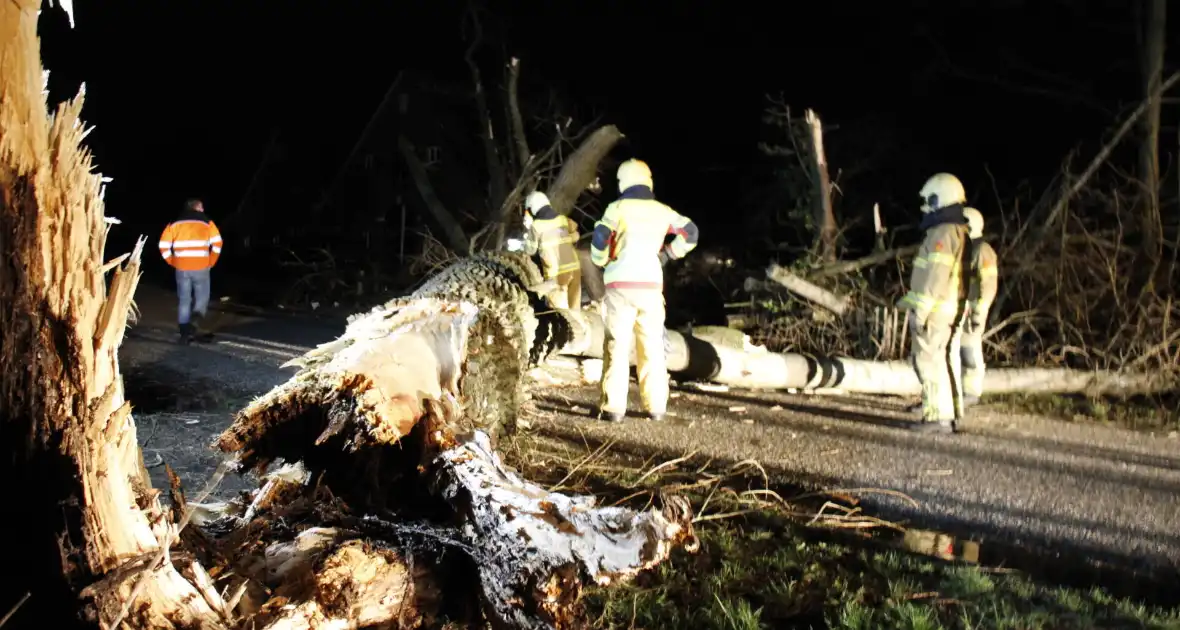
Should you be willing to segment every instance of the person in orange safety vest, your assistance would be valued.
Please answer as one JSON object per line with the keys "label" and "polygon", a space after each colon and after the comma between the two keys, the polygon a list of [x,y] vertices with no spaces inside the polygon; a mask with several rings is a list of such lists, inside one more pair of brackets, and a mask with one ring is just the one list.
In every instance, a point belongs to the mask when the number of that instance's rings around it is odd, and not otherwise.
{"label": "person in orange safety vest", "polygon": [[161,255],[175,270],[178,298],[178,312],[177,316],[182,344],[187,344],[195,338],[202,341],[209,335],[198,335],[197,323],[206,315],[210,299],[211,269],[217,262],[222,250],[222,238],[216,224],[205,215],[203,203],[197,199],[189,199],[178,218],[166,226],[161,235],[159,245]]}

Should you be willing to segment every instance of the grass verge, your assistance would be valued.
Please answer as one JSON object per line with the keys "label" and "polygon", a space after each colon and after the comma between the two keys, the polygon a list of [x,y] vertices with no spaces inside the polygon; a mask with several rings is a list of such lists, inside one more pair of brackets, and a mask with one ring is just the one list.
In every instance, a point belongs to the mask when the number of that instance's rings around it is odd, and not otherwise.
{"label": "grass verge", "polygon": [[[593,449],[545,437],[525,435],[505,449],[506,457],[528,477],[556,490],[594,493],[603,505],[620,504],[642,509],[664,492],[675,492],[693,499],[701,548],[693,555],[678,549],[670,560],[628,584],[588,591],[586,600],[596,627],[665,629],[852,628],[974,629],[979,628],[1180,628],[1180,609],[1153,607],[1111,595],[1101,588],[1079,589],[1041,583],[1018,572],[947,561],[890,547],[868,532],[893,525],[863,515],[854,507],[836,505],[827,497],[787,501],[763,484],[756,463],[723,472],[698,461],[652,462],[610,452],[609,445]],[[835,517],[815,519],[817,504],[837,508]],[[820,521],[825,527],[806,524]]]}
{"label": "grass verge", "polygon": [[1142,431],[1172,433],[1180,430],[1180,400],[1175,397],[1159,397],[1139,396],[1120,399],[1079,395],[1033,394],[987,395],[983,402],[992,407],[1077,422],[1097,422]]}

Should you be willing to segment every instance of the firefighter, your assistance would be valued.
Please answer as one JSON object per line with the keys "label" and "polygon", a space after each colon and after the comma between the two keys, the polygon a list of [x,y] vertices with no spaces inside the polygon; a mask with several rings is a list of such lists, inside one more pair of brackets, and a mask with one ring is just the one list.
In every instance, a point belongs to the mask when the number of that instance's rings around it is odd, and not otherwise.
{"label": "firefighter", "polygon": [[201,341],[206,340],[211,336],[207,333],[199,334],[197,325],[206,314],[210,298],[211,269],[217,262],[222,250],[222,238],[214,222],[207,217],[201,200],[191,199],[185,202],[184,209],[178,218],[165,227],[159,241],[160,254],[175,270],[178,299],[178,311],[177,315],[181,344],[187,344],[195,339]]}
{"label": "firefighter", "polygon": [[964,216],[965,190],[961,182],[950,173],[938,173],[928,179],[920,191],[923,217],[920,226],[926,233],[914,262],[909,291],[898,304],[909,311],[913,363],[922,387],[921,420],[913,425],[915,430],[950,433],[954,431],[962,409],[960,341],[963,305],[966,297],[962,274],[969,254],[968,227]]}
{"label": "firefighter", "polygon": [[963,211],[967,221],[970,242],[969,267],[970,271],[967,302],[964,306],[965,318],[961,349],[961,360],[963,371],[963,404],[965,408],[978,403],[982,394],[985,371],[985,363],[983,353],[983,337],[990,308],[996,296],[998,285],[998,260],[994,249],[983,238],[984,218],[976,208],[967,208]]}
{"label": "firefighter", "polygon": [[[698,228],[692,221],[654,198],[652,172],[645,162],[633,159],[624,162],[617,171],[620,197],[607,207],[601,220],[595,224],[591,248],[591,261],[604,269],[605,296],[602,304],[605,327],[604,360],[599,411],[600,419],[617,422],[624,418],[627,408],[630,356],[634,339],[640,392],[644,410],[653,421],[665,418],[669,390],[664,341],[665,304],[663,292],[663,266],[667,261],[682,258],[697,246]],[[675,235],[667,245],[666,236]]]}
{"label": "firefighter", "polygon": [[578,235],[577,224],[573,219],[559,214],[551,207],[548,196],[541,192],[533,192],[526,198],[524,223],[528,236],[529,244],[527,249],[531,254],[534,247],[541,259],[544,279],[555,283],[556,287],[546,294],[546,300],[552,308],[579,310],[581,305],[581,274],[579,260],[575,250]]}

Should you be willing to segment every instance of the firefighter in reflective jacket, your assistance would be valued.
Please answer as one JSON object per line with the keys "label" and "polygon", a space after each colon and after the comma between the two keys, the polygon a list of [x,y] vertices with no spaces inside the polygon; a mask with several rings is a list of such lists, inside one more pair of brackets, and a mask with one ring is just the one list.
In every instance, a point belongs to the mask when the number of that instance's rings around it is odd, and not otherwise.
{"label": "firefighter in reflective jacket", "polygon": [[222,250],[222,238],[216,225],[205,214],[203,204],[200,200],[192,199],[187,201],[181,215],[164,229],[159,240],[159,250],[161,255],[175,270],[178,298],[178,320],[181,342],[186,344],[195,339],[206,339],[208,335],[198,336],[197,324],[206,314],[210,297],[211,268],[216,264]]}
{"label": "firefighter in reflective jacket", "polygon": [[[605,327],[604,360],[599,415],[603,420],[622,421],[627,409],[630,357],[634,338],[640,394],[645,411],[653,421],[665,418],[669,390],[664,341],[665,304],[663,293],[663,265],[669,260],[682,258],[697,246],[698,228],[692,221],[654,198],[652,173],[646,163],[633,159],[621,164],[617,173],[621,197],[607,207],[601,220],[595,224],[591,250],[591,261],[604,269],[605,296],[602,304]],[[664,244],[669,234],[676,235],[670,244]]]}
{"label": "firefighter in reflective jacket", "polygon": [[983,353],[983,337],[990,308],[994,301],[998,286],[998,260],[994,249],[983,238],[984,221],[981,213],[975,208],[967,208],[963,211],[967,221],[970,241],[969,266],[969,283],[966,302],[964,306],[965,318],[961,349],[961,359],[963,371],[963,403],[965,408],[978,403],[983,391],[985,364]]}
{"label": "firefighter in reflective jacket", "polygon": [[553,209],[547,196],[540,192],[533,192],[526,199],[524,225],[528,233],[528,250],[531,254],[534,248],[541,258],[544,279],[557,285],[546,294],[546,301],[554,308],[577,310],[581,307],[581,272],[575,245],[578,239],[577,224],[573,219],[559,214]]}
{"label": "firefighter in reflective jacket", "polygon": [[960,341],[963,305],[966,297],[962,275],[969,252],[966,220],[964,216],[965,189],[956,177],[946,172],[931,177],[921,189],[923,219],[920,226],[925,232],[924,240],[914,261],[909,290],[898,306],[908,309],[912,334],[912,360],[922,387],[921,420],[913,426],[919,431],[953,432],[962,409]]}

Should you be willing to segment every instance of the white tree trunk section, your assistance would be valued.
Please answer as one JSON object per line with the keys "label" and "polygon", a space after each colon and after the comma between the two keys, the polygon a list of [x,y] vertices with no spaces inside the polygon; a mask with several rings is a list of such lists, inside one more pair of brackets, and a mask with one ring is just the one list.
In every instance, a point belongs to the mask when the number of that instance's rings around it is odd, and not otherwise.
{"label": "white tree trunk section", "polygon": [[[714,339],[702,339],[697,330],[692,337],[667,329],[665,341],[668,369],[686,379],[704,380],[731,386],[754,389],[789,389],[810,390],[836,388],[849,392],[894,395],[916,395],[922,392],[914,367],[904,361],[878,362],[839,357],[822,357],[793,353],[772,353],[763,348]],[[1123,374],[1111,372],[1042,368],[1000,368],[987,370],[983,390],[990,394],[1027,392],[1040,393],[1135,394],[1170,390],[1174,384],[1153,374]],[[570,312],[566,315],[578,322],[578,337],[561,350],[562,354],[602,359],[604,328],[601,316],[591,312]]]}

